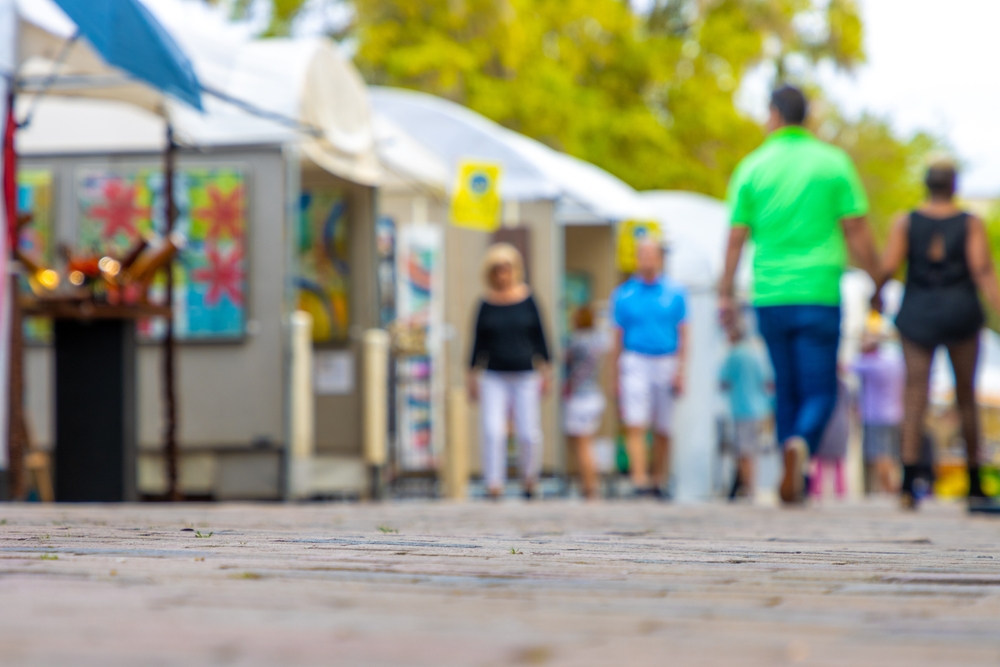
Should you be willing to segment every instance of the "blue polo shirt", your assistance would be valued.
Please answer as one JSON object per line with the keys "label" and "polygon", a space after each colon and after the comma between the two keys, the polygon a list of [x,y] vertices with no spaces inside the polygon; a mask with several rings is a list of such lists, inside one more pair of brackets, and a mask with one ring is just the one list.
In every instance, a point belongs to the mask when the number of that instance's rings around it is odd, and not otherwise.
{"label": "blue polo shirt", "polygon": [[635,275],[617,288],[612,295],[612,315],[614,323],[623,331],[623,345],[625,350],[647,355],[659,356],[676,353],[678,345],[678,325],[684,322],[686,315],[685,295],[683,287],[664,277],[648,284]]}

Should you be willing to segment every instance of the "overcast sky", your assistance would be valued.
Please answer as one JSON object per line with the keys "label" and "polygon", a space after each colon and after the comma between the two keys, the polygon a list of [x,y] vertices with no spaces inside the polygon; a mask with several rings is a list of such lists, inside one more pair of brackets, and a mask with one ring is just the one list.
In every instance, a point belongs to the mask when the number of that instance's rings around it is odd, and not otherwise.
{"label": "overcast sky", "polygon": [[[829,93],[850,116],[866,110],[888,118],[899,132],[910,133],[924,129],[944,139],[965,167],[960,187],[967,197],[1000,197],[1000,18],[1000,0],[858,0],[864,19],[867,62],[852,76],[822,74],[820,79]],[[756,117],[765,118],[770,76],[761,72],[744,83],[738,102]],[[640,12],[651,4],[650,0],[631,0]]]}
{"label": "overcast sky", "polygon": [[965,165],[961,188],[966,196],[1000,196],[1000,4],[998,0],[860,0],[865,22],[868,63],[853,77],[839,77],[828,83],[832,94],[847,111],[855,113],[865,109],[888,116],[899,131],[909,132],[926,129],[944,138]]}

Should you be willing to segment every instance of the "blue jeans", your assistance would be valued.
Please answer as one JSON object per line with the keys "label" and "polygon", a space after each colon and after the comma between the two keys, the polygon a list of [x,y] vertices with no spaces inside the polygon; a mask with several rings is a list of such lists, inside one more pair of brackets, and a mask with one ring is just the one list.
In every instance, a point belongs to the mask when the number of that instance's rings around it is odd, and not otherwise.
{"label": "blue jeans", "polygon": [[760,332],[768,348],[774,369],[775,377],[777,438],[782,444],[795,435],[807,441],[811,454],[817,451],[824,430],[835,407],[837,399],[837,358],[840,333],[840,306],[789,305],[757,307],[757,313]]}

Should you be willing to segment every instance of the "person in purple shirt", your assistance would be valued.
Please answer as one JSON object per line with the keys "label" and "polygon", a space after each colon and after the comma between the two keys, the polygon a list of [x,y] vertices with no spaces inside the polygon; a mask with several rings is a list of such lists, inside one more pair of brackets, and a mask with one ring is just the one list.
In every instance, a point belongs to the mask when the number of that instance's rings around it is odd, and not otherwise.
{"label": "person in purple shirt", "polygon": [[900,440],[900,428],[903,417],[903,395],[905,383],[905,368],[902,357],[884,350],[877,336],[866,334],[862,341],[862,353],[852,366],[852,370],[860,379],[859,411],[863,429],[863,448],[868,491],[895,492]]}

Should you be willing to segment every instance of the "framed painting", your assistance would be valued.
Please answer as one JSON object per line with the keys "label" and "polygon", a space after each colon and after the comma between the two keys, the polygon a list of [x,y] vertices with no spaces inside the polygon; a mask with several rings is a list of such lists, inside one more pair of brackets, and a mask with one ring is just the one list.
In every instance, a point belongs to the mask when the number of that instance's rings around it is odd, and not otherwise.
{"label": "framed painting", "polygon": [[347,201],[338,190],[313,189],[304,191],[301,196],[295,285],[298,293],[298,308],[310,313],[313,319],[313,341],[318,344],[343,342],[347,340],[350,322],[350,303],[349,296],[350,276]]}
{"label": "framed painting", "polygon": [[[177,339],[188,341],[240,340],[245,332],[247,281],[247,189],[244,169],[234,166],[180,168],[175,175],[175,199],[178,211],[175,227],[186,240],[174,263],[174,328]],[[162,196],[163,179],[161,170],[150,168],[117,169],[92,168],[80,170],[77,177],[79,251],[121,257],[143,236],[163,233],[165,229]],[[164,322],[155,320],[140,322],[140,336],[145,339],[157,339],[163,334]],[[155,303],[164,303],[166,277],[161,273],[150,287],[149,300]]]}
{"label": "framed painting", "polygon": [[[24,168],[17,171],[17,208],[19,213],[31,213],[31,221],[19,230],[17,242],[19,251],[40,266],[50,267],[54,265],[55,255],[53,192],[54,176],[52,170],[40,168]],[[23,322],[24,341],[30,344],[45,344],[52,341],[52,324],[50,319],[38,317],[25,317]]]}

